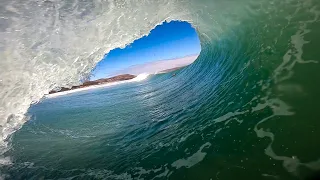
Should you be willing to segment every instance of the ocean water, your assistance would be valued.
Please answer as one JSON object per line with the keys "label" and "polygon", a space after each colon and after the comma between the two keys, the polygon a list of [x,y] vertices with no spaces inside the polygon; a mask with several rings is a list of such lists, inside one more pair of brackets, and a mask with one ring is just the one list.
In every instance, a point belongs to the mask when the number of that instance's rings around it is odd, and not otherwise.
{"label": "ocean water", "polygon": [[[201,64],[200,60],[176,73],[172,78],[172,73],[150,76],[146,80],[97,89],[46,99],[30,108],[28,112],[30,119],[12,138],[12,147],[5,155],[12,157],[13,164],[4,167],[0,170],[9,179],[56,179],[60,178],[73,179],[232,179],[302,179],[314,173],[319,167],[319,124],[316,104],[306,107],[309,103],[316,102],[317,94],[309,94],[302,88],[318,86],[308,79],[302,82],[294,81],[274,87],[274,91],[282,94],[282,98],[273,97],[262,102],[257,101],[257,98],[266,96],[257,85],[249,85],[259,77],[263,77],[265,72],[258,71],[253,76],[247,73],[246,69],[236,69],[239,73],[235,76],[230,74],[231,70],[217,64],[212,67],[213,75],[188,77],[189,72]],[[239,63],[246,63],[245,59],[239,58]],[[312,72],[311,65],[305,71]]]}
{"label": "ocean water", "polygon": [[[305,179],[320,170],[320,113],[320,62],[320,5],[318,0],[251,0],[155,1],[32,1],[6,1],[1,1],[1,16],[0,31],[4,41],[0,47],[0,136],[0,178],[7,179],[194,179],[215,179],[219,180],[242,179]],[[122,47],[146,34],[159,23],[173,20],[189,21],[199,34],[202,49],[200,55],[193,64],[176,72],[174,77],[169,74],[154,75],[145,80],[49,99],[40,99],[54,87],[74,85],[87,76],[104,54],[117,47]]]}

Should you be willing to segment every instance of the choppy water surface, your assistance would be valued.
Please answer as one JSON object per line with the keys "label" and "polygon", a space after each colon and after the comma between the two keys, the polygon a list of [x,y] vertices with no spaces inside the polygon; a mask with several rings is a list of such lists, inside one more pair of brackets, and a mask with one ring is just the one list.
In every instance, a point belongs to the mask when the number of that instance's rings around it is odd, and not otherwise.
{"label": "choppy water surface", "polygon": [[[1,50],[1,105],[0,109],[2,137],[1,149],[3,161],[0,172],[5,179],[56,179],[60,178],[79,179],[272,179],[303,179],[320,169],[319,139],[320,75],[319,70],[320,48],[320,4],[317,0],[257,1],[216,1],[167,1],[138,3],[134,1],[94,2],[53,1],[37,2],[29,1],[17,3],[2,2],[4,11],[1,33],[7,34]],[[173,78],[170,74],[155,75],[144,81],[132,83],[45,100],[31,107],[27,113],[30,119],[17,131],[25,121],[24,114],[31,102],[36,100],[53,87],[71,84],[86,75],[103,54],[113,48],[122,46],[148,32],[157,24],[172,19],[189,21],[197,30],[201,41],[202,51],[195,63],[177,72]],[[37,18],[51,19],[52,24],[46,24]],[[37,29],[39,37],[31,39]],[[27,11],[29,7],[37,7],[31,12]],[[39,17],[39,11],[46,15]],[[7,136],[16,131],[8,140]],[[20,15],[26,19],[20,21]]]}

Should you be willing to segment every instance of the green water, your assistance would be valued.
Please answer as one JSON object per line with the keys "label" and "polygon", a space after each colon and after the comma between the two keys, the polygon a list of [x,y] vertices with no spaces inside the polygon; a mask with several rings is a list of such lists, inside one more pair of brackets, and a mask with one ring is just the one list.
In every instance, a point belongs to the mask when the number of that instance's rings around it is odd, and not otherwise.
{"label": "green water", "polygon": [[[202,45],[202,52],[195,63],[177,72],[173,78],[170,74],[154,75],[144,81],[131,83],[44,100],[29,109],[30,120],[11,137],[12,148],[5,154],[11,157],[13,164],[0,167],[0,171],[8,179],[174,179],[208,179],[227,180],[236,179],[304,179],[320,170],[320,114],[320,75],[319,71],[320,43],[319,1],[273,1],[269,3],[248,4],[247,15],[228,29],[224,29],[222,17],[219,22],[224,33],[216,33],[214,24],[207,23],[197,28]],[[226,6],[227,13],[237,19],[236,15],[231,13],[233,8]],[[207,22],[204,9],[202,20]],[[200,5],[194,7],[196,12]]]}

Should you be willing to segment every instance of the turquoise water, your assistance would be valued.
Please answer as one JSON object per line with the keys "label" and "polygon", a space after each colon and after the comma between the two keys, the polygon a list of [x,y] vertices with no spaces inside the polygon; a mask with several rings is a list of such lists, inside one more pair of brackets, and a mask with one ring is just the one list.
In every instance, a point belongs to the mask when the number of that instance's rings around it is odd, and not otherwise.
{"label": "turquoise water", "polygon": [[[153,75],[146,80],[44,100],[30,108],[27,114],[30,118],[10,139],[11,149],[4,154],[11,159],[12,163],[1,167],[0,171],[6,179],[176,179],[215,179],[219,180],[242,179],[267,179],[304,179],[320,170],[319,137],[320,77],[319,68],[320,46],[319,1],[297,1],[263,1],[238,3],[217,1],[211,4],[206,0],[191,7],[200,15],[191,22],[195,25],[201,41],[202,51],[197,60],[189,66],[176,72],[173,78],[171,74]],[[215,12],[205,8],[214,6]]]}
{"label": "turquoise water", "polygon": [[[5,168],[4,172],[10,174],[10,179],[52,179],[61,178],[84,179],[232,179],[236,177],[242,179],[298,179],[312,174],[314,169],[319,167],[316,161],[319,156],[319,145],[317,137],[319,136],[317,116],[313,116],[319,106],[304,108],[305,104],[315,101],[305,101],[309,98],[320,98],[315,94],[304,94],[300,88],[308,86],[297,85],[295,81],[274,88],[285,99],[293,105],[290,106],[280,98],[274,97],[259,103],[255,99],[265,96],[261,88],[255,84],[256,78],[268,80],[269,72],[265,69],[254,71],[255,65],[249,65],[243,70],[244,65],[248,60],[244,57],[238,57],[238,66],[230,66],[218,60],[209,65],[211,73],[207,75],[199,74],[189,78],[189,73],[199,66],[205,70],[200,60],[189,66],[176,72],[176,76],[172,77],[171,73],[167,74],[151,76],[147,80],[94,90],[87,91],[45,100],[33,106],[29,111],[31,118],[12,138],[12,148],[9,154],[14,158],[14,165]],[[222,61],[225,57],[224,54],[218,54]],[[313,66],[307,66],[310,73]]]}

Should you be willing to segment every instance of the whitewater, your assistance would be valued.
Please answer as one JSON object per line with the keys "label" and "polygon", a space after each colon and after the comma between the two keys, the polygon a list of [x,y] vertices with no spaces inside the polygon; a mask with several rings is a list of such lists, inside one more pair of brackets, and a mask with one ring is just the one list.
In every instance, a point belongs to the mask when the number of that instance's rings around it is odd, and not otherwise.
{"label": "whitewater", "polygon": [[[316,0],[232,0],[228,1],[218,0],[166,0],[162,1],[114,0],[66,0],[31,0],[21,1],[2,0],[0,4],[0,149],[1,158],[0,178],[9,179],[69,178],[118,179],[228,179],[236,178],[255,179],[302,179],[320,170],[319,121],[320,116],[319,55],[320,3]],[[178,71],[174,79],[167,74],[154,75],[143,80],[95,90],[93,94],[82,92],[77,95],[42,99],[51,89],[76,85],[89,76],[96,64],[111,50],[118,47],[123,48],[137,39],[147,35],[155,26],[174,20],[189,22],[197,30],[201,43],[201,53],[193,64]]]}

